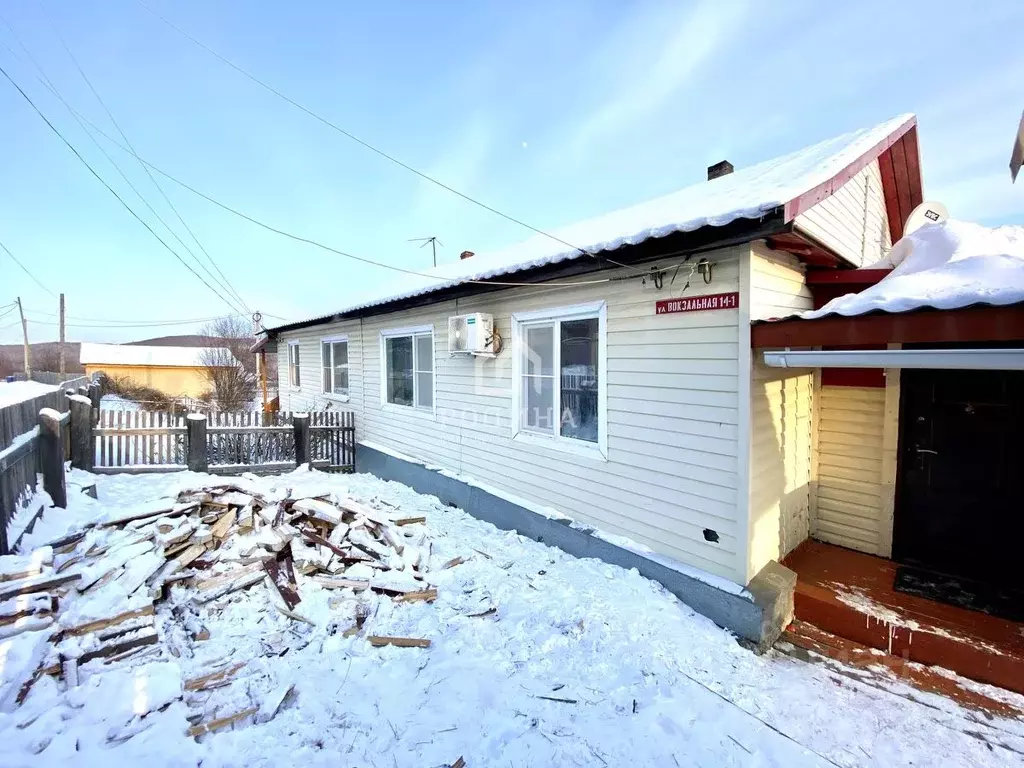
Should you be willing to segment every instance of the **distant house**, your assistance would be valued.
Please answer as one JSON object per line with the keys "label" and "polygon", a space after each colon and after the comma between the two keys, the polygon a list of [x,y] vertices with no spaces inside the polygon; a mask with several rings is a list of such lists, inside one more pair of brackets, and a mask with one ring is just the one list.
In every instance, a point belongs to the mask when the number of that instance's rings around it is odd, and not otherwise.
{"label": "distant house", "polygon": [[[336,312],[268,329],[264,349],[279,354],[281,407],[290,410],[337,408],[357,413],[357,469],[406,482],[494,522],[580,553],[608,558],[658,579],[697,609],[746,636],[763,642],[787,611],[771,607],[752,619],[748,608],[780,572],[778,561],[825,522],[817,521],[810,476],[810,389],[821,384],[764,367],[751,347],[751,323],[812,307],[810,282],[874,263],[887,254],[922,195],[915,117],[905,115],[867,130],[846,134],[783,157],[734,171],[728,162],[709,167],[707,180],[666,196],[533,238],[517,246],[438,267],[428,277],[388,278],[376,294]],[[544,518],[573,518],[575,526],[546,525]],[[587,544],[569,540],[596,528]]]}
{"label": "distant house", "polygon": [[225,356],[226,348],[181,347],[175,346],[152,346],[81,343],[80,360],[88,375],[101,372],[110,376],[124,378],[139,386],[150,387],[172,397],[199,397],[211,388],[205,375],[203,361]]}

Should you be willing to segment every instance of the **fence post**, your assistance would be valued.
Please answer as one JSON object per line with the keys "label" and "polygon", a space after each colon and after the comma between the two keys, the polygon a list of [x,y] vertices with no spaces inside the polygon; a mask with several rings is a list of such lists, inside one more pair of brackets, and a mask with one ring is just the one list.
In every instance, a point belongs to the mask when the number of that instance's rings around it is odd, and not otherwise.
{"label": "fence post", "polygon": [[187,465],[189,470],[196,472],[208,472],[207,442],[207,419],[205,415],[192,413],[187,415]]}
{"label": "fence post", "polygon": [[88,397],[81,395],[75,395],[69,398],[69,406],[71,422],[71,455],[72,467],[92,472],[94,463],[92,433],[92,404]]}
{"label": "fence post", "polygon": [[310,432],[309,428],[310,420],[310,415],[306,413],[293,414],[293,425],[295,442],[296,464],[297,467],[301,466],[310,462]]}
{"label": "fence post", "polygon": [[51,408],[44,408],[39,412],[40,441],[39,451],[44,490],[49,494],[55,507],[67,508],[67,497],[64,468],[64,444],[62,432],[63,416]]}
{"label": "fence post", "polygon": [[93,414],[93,424],[97,423],[99,418],[99,412],[101,405],[101,388],[98,382],[91,382],[87,388],[87,392],[92,404]]}

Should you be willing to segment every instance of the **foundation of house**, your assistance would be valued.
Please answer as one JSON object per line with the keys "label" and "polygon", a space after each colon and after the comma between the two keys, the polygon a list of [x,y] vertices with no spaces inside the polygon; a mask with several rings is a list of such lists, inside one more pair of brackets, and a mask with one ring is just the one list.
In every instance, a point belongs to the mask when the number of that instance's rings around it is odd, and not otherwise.
{"label": "foundation of house", "polygon": [[628,569],[634,568],[642,575],[660,583],[687,605],[761,650],[769,649],[793,618],[793,599],[796,577],[792,571],[774,561],[765,566],[744,589],[728,590],[714,586],[716,576],[704,581],[692,574],[695,569],[678,569],[602,539],[584,526],[571,525],[569,520],[549,518],[484,489],[428,467],[415,460],[360,443],[356,447],[355,466],[357,471],[405,484],[420,493],[431,495],[501,529],[514,531],[529,538],[558,548],[577,557],[591,557]]}

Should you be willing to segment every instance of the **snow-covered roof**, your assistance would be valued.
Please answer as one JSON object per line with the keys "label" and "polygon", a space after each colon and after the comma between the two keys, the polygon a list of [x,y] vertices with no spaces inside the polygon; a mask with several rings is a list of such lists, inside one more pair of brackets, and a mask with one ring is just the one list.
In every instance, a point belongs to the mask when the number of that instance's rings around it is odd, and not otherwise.
{"label": "snow-covered roof", "polygon": [[941,223],[926,225],[901,239],[893,248],[887,258],[873,267],[893,267],[892,272],[876,284],[860,292],[837,297],[818,310],[804,312],[798,316],[804,319],[814,319],[830,315],[855,316],[873,312],[899,313],[924,308],[948,310],[977,305],[1003,306],[1024,302],[1024,226],[1008,226],[989,228],[973,223],[949,220]]}
{"label": "snow-covered roof", "polygon": [[85,365],[122,365],[176,367],[195,367],[202,366],[204,360],[226,348],[124,345],[82,342],[80,352],[80,364]]}
{"label": "snow-covered roof", "polygon": [[537,234],[522,243],[441,266],[418,275],[396,273],[349,305],[333,313],[281,326],[282,328],[328,320],[335,315],[358,311],[475,281],[493,280],[518,272],[580,258],[680,232],[694,231],[706,226],[721,227],[741,218],[756,220],[824,187],[821,198],[833,191],[827,187],[864,156],[882,149],[887,139],[915,125],[915,116],[905,114],[871,128],[848,133],[784,156],[742,169],[710,181],[703,181],[668,195],[552,231],[550,236]]}

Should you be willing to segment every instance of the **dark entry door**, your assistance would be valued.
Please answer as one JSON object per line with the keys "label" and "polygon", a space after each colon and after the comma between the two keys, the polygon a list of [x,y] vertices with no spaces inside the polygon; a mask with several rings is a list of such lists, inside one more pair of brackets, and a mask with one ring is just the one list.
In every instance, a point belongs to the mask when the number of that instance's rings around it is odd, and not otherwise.
{"label": "dark entry door", "polygon": [[908,370],[901,372],[900,486],[895,513],[893,551],[895,560],[948,574],[1014,587],[1024,587],[1024,497],[1024,371]]}

